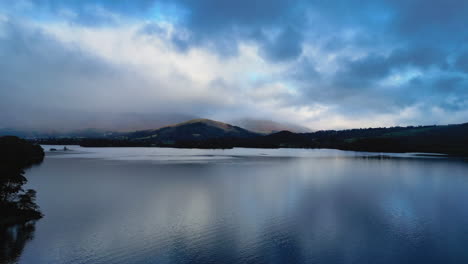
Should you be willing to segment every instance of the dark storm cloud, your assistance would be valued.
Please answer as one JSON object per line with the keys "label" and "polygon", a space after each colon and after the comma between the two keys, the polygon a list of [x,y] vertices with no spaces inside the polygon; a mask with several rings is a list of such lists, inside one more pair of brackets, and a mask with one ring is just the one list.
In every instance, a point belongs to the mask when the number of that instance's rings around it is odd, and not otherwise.
{"label": "dark storm cloud", "polygon": [[[304,33],[317,32],[321,34],[333,35],[343,29],[350,28],[362,28],[360,39],[399,41],[403,45],[425,42],[425,46],[458,46],[452,40],[466,38],[468,33],[464,24],[468,10],[468,2],[460,0],[411,0],[351,1],[333,0],[329,1],[297,0],[290,1],[278,0],[240,0],[236,1],[224,0],[115,0],[111,1],[99,0],[66,1],[54,0],[32,0],[34,7],[29,11],[31,16],[49,13],[56,14],[66,9],[73,11],[76,15],[72,20],[89,25],[98,24],[113,20],[102,11],[107,11],[127,17],[150,19],[166,11],[171,7],[171,15],[177,17],[177,23],[190,31],[192,36],[186,39],[174,38],[181,46],[198,45],[202,43],[222,41],[228,38],[228,42],[234,47],[226,48],[227,44],[214,45],[224,50],[234,50],[239,40],[250,38],[256,32],[275,29],[281,32],[277,38],[254,37],[265,49],[265,56],[274,60],[287,59],[299,56],[301,44],[311,40],[303,37]],[[15,1],[7,0],[3,6],[13,6]],[[349,44],[344,42],[336,45],[345,46]],[[376,44],[368,40],[367,45]]]}
{"label": "dark storm cloud", "polygon": [[455,62],[455,66],[456,70],[463,72],[468,74],[468,51],[462,53],[456,58]]}
{"label": "dark storm cloud", "polygon": [[292,79],[298,82],[303,83],[307,83],[316,82],[320,77],[320,75],[316,68],[317,66],[313,61],[307,58],[301,58],[298,62],[294,64],[294,66],[289,68],[287,71],[286,75],[282,77],[288,79]]}
{"label": "dark storm cloud", "polygon": [[438,79],[434,82],[434,87],[439,90],[443,92],[448,92],[453,91],[461,87],[461,86],[466,79],[458,76],[454,77],[451,76],[447,77],[442,77]]}
{"label": "dark storm cloud", "polygon": [[[303,60],[289,70],[289,77],[297,82],[302,96],[300,101],[294,103],[306,105],[311,102],[319,102],[337,106],[336,111],[348,116],[364,116],[368,114],[397,112],[406,107],[421,104],[427,104],[427,107],[440,107],[449,111],[461,111],[466,109],[468,99],[467,76],[460,75],[455,72],[451,72],[447,58],[450,54],[445,55],[443,51],[421,47],[417,49],[396,49],[386,56],[372,53],[354,60],[347,57],[339,60],[339,69],[331,75],[322,75],[316,71],[316,65],[307,60]],[[395,81],[391,80],[392,75],[401,78],[410,78],[406,81]],[[409,71],[418,72],[415,77],[404,77]],[[461,61],[463,57],[456,62]]]}
{"label": "dark storm cloud", "polygon": [[[159,0],[147,0],[131,1],[127,0],[105,1],[93,1],[89,0],[77,1],[69,1],[49,0],[45,1],[33,0],[34,7],[28,15],[35,16],[38,9],[53,16],[66,14],[66,9],[74,13],[68,17],[69,21],[88,26],[116,23],[116,18],[106,12],[112,12],[116,14],[135,19],[141,18],[152,19],[169,9],[173,12],[172,16],[177,17],[178,25],[186,28],[190,31],[190,35],[182,37],[178,35],[173,36],[173,43],[183,51],[192,46],[204,45],[217,50],[220,55],[235,55],[237,51],[237,46],[240,40],[248,38],[257,42],[265,48],[264,57],[274,60],[291,59],[299,56],[301,52],[301,44],[303,39],[300,32],[290,27],[303,26],[304,10],[297,10],[299,1],[267,0],[259,0],[249,1],[245,0],[233,1],[203,0],[185,0],[175,1]],[[263,30],[279,30],[280,34],[275,38],[251,38],[252,33]]]}
{"label": "dark storm cloud", "polygon": [[129,0],[74,0],[70,1],[56,0],[30,0],[26,1],[10,0],[5,0],[3,5],[12,8],[22,8],[18,12],[22,13],[26,12],[29,16],[35,16],[40,17],[60,13],[64,10],[69,10],[74,12],[77,16],[76,22],[82,22],[88,25],[101,22],[101,17],[95,16],[96,8],[101,8],[108,11],[129,16],[139,16],[146,13],[146,10],[154,5],[155,1],[153,0],[135,0],[137,1]]}
{"label": "dark storm cloud", "polygon": [[263,38],[261,42],[261,49],[264,55],[268,58],[273,61],[280,61],[292,59],[296,58],[300,56],[302,52],[302,44],[303,38],[300,32],[299,32],[289,27],[282,29],[280,33],[272,39]]}
{"label": "dark storm cloud", "polygon": [[[409,1],[403,0],[387,1],[396,11],[395,27],[400,33],[408,36],[417,38],[423,36],[428,37],[445,36],[451,39],[461,37],[466,37],[466,29],[465,25],[466,19],[466,15],[468,11],[468,2],[461,0],[433,0],[429,1],[423,0],[415,0]],[[437,43],[445,39],[437,39],[433,38],[432,41]],[[427,40],[425,38],[421,40]]]}
{"label": "dark storm cloud", "polygon": [[[304,10],[296,10],[299,1],[265,0],[246,1],[248,0],[232,1],[202,0],[198,1],[192,0],[182,0],[180,1],[173,1],[186,11],[180,26],[188,28],[192,34],[191,38],[183,43],[185,47],[191,44],[199,45],[208,43],[216,48],[224,55],[235,55],[239,41],[247,39],[257,42],[261,46],[264,57],[273,61],[289,60],[298,57],[301,53],[302,33],[294,28],[303,26]],[[264,30],[279,30],[278,34],[274,37],[266,36]],[[176,43],[181,44],[180,39],[175,39]]]}
{"label": "dark storm cloud", "polygon": [[291,8],[299,1],[265,0],[250,0],[228,1],[206,0],[181,0],[177,2],[183,7],[187,9],[189,13],[186,23],[192,28],[196,28],[201,31],[210,32],[218,32],[220,28],[227,28],[235,26],[240,26],[251,27],[276,24],[286,20],[292,11]]}
{"label": "dark storm cloud", "polygon": [[345,59],[341,63],[342,66],[336,75],[335,79],[341,87],[354,88],[352,87],[365,88],[374,85],[374,81],[379,81],[389,76],[394,71],[401,71],[411,67],[424,70],[432,66],[441,69],[443,69],[447,67],[446,57],[440,51],[429,48],[419,47],[414,49],[397,49],[391,52],[389,56],[370,54],[362,58],[354,60]]}

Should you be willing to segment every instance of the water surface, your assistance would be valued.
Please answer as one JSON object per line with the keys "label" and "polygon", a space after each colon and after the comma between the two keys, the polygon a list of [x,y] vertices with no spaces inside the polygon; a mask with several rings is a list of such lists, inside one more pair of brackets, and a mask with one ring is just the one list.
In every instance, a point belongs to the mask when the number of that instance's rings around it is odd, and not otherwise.
{"label": "water surface", "polygon": [[45,217],[36,223],[31,238],[27,240],[17,259],[20,263],[303,263],[468,263],[468,162],[461,160],[422,157],[406,154],[379,154],[325,150],[261,149],[197,150],[147,148],[90,148],[70,147],[73,151],[48,153],[44,163],[27,171],[28,187],[38,190],[38,200]]}

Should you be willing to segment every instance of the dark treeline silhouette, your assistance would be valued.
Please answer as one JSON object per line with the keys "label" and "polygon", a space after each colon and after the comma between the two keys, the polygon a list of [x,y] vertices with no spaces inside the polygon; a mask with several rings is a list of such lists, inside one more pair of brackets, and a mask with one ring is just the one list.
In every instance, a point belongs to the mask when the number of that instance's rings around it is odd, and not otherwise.
{"label": "dark treeline silhouette", "polygon": [[[310,133],[295,133],[284,131],[268,135],[250,135],[246,137],[234,137],[230,135],[222,136],[218,135],[214,138],[201,137],[201,139],[188,140],[184,138],[180,140],[167,140],[170,135],[165,135],[166,141],[157,136],[150,136],[143,138],[122,137],[116,138],[91,138],[44,139],[36,140],[42,144],[55,144],[59,145],[70,144],[79,145],[87,147],[152,147],[201,148],[231,148],[236,147],[259,148],[326,148],[346,150],[377,152],[416,152],[439,153],[457,156],[468,156],[468,123],[457,125],[433,126],[420,126],[352,129],[346,130],[327,130]],[[181,138],[178,134],[177,138]]]}
{"label": "dark treeline silhouette", "polygon": [[23,186],[27,181],[24,175],[24,169],[43,161],[44,157],[43,149],[39,146],[13,136],[0,137],[0,226],[5,226],[22,223],[32,220],[39,219],[42,215],[35,202],[36,192],[33,190],[24,190]]}

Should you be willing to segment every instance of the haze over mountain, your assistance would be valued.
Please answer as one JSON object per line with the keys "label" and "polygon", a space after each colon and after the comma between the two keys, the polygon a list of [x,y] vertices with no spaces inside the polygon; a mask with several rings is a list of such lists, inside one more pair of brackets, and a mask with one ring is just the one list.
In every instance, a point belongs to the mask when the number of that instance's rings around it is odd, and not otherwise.
{"label": "haze over mountain", "polygon": [[137,130],[152,129],[196,118],[196,116],[188,114],[172,113],[142,113],[120,112],[107,112],[103,113],[93,112],[65,111],[38,111],[35,113],[29,113],[18,115],[13,112],[0,112],[0,131],[6,129],[16,131],[23,133],[49,135],[69,135],[86,133],[92,131],[100,133],[108,131],[125,132]]}
{"label": "haze over mountain", "polygon": [[152,142],[168,143],[182,141],[193,141],[223,138],[247,138],[257,136],[259,135],[257,134],[239,127],[217,121],[206,119],[195,119],[168,126],[153,130],[136,131],[136,132],[125,134],[124,137],[131,140],[142,140]]}
{"label": "haze over mountain", "polygon": [[[51,113],[47,113],[47,121],[44,117],[36,119],[32,119],[27,122],[27,126],[19,126],[23,121],[20,117],[12,127],[0,127],[0,135],[13,135],[25,138],[67,137],[102,137],[110,133],[122,133],[134,131],[148,130],[152,130],[187,121],[195,118],[194,116],[179,114],[158,113],[154,114],[128,113],[109,113],[103,114],[89,113],[86,115],[80,115],[79,118],[71,113],[66,113],[55,112]],[[309,128],[288,123],[282,123],[266,120],[243,118],[232,122],[232,124],[253,132],[267,134],[285,130],[299,133],[312,132]],[[53,116],[53,119],[48,119]]]}
{"label": "haze over mountain", "polygon": [[262,120],[258,119],[244,118],[245,119],[240,119],[232,121],[232,125],[233,124],[246,129],[252,131],[260,133],[267,134],[273,133],[285,130],[297,133],[301,133],[312,132],[311,129],[303,126],[287,123],[283,123],[277,122],[270,120]]}

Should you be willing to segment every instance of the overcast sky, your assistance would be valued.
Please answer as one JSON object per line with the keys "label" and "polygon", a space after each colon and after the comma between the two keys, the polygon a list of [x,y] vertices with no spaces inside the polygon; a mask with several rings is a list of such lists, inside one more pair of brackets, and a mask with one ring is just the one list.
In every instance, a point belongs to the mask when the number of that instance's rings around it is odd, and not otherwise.
{"label": "overcast sky", "polygon": [[245,117],[297,123],[313,129],[325,129],[423,124],[443,124],[468,122],[468,1],[462,0],[329,0],[325,1],[281,0],[95,0],[66,1],[54,0],[1,0],[0,5],[0,127],[53,125],[96,113],[117,115],[129,113],[147,115],[166,113],[203,117],[226,121]]}

